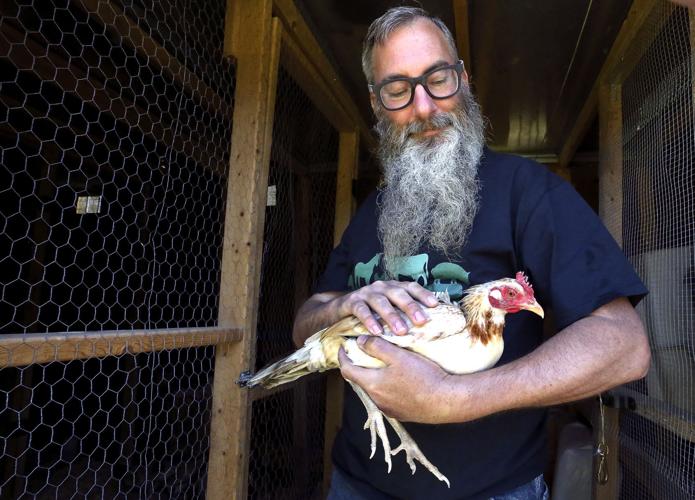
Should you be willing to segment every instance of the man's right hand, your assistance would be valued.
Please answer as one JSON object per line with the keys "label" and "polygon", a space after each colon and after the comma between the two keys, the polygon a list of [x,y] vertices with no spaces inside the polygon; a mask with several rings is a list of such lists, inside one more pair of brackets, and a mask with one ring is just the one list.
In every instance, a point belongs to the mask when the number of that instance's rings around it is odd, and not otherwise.
{"label": "man's right hand", "polygon": [[434,294],[415,282],[383,281],[377,281],[373,283],[338,298],[338,310],[341,317],[352,315],[356,316],[367,328],[372,334],[377,335],[382,334],[383,330],[375,315],[381,317],[395,334],[400,335],[407,333],[408,329],[398,310],[403,311],[414,325],[421,326],[429,319],[422,306],[436,307],[438,302]]}

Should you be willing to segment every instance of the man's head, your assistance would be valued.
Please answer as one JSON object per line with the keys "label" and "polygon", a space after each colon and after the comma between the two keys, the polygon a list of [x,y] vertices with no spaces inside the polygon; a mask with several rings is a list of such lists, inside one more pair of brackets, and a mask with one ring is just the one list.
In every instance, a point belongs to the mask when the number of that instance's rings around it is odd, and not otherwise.
{"label": "man's head", "polygon": [[[375,129],[380,139],[378,152],[387,185],[381,198],[381,210],[378,227],[384,248],[386,269],[392,277],[397,277],[399,258],[413,255],[423,243],[450,256],[458,254],[467,237],[478,207],[479,184],[477,178],[477,169],[484,142],[484,125],[478,106],[470,91],[467,75],[458,62],[454,40],[444,23],[418,8],[398,7],[388,11],[370,26],[363,47],[363,68],[370,86],[370,98],[377,120]],[[405,79],[421,78],[416,82]]]}

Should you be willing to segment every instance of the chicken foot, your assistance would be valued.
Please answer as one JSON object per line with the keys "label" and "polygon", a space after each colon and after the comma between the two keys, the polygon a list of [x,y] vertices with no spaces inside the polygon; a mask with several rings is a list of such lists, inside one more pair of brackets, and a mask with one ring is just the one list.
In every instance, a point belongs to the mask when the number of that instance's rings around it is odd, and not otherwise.
{"label": "chicken foot", "polygon": [[436,477],[441,481],[445,482],[450,489],[450,483],[447,477],[442,474],[437,467],[432,464],[423,454],[416,443],[399,421],[393,418],[387,417],[386,418],[400,439],[402,443],[390,453],[394,456],[403,450],[406,454],[406,460],[410,467],[413,474],[416,472],[416,466],[414,460],[417,460]]}
{"label": "chicken foot", "polygon": [[384,416],[373,401],[363,389],[353,382],[348,381],[362,402],[367,412],[368,417],[364,425],[364,430],[369,429],[371,438],[370,450],[371,448],[370,460],[374,456],[376,449],[376,436],[378,435],[382,442],[384,450],[384,459],[387,464],[389,474],[392,467],[391,457],[392,453],[390,443],[383,419]]}
{"label": "chicken foot", "polygon": [[363,429],[370,429],[371,441],[370,446],[371,450],[370,459],[374,456],[376,449],[376,436],[381,439],[384,450],[384,459],[388,466],[389,474],[392,467],[391,455],[395,455],[401,451],[406,452],[406,460],[414,474],[416,470],[415,460],[417,460],[438,479],[446,483],[450,488],[450,481],[423,454],[416,443],[398,420],[386,416],[386,418],[402,442],[396,449],[392,450],[383,420],[384,415],[365,391],[355,383],[348,381],[364,405],[368,415]]}

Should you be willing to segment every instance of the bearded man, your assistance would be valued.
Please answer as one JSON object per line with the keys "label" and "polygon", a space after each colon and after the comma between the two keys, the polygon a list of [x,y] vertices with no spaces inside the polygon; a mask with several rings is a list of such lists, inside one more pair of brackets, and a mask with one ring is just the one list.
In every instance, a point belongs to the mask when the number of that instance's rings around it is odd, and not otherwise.
{"label": "bearded man", "polygon": [[[516,498],[525,499],[548,498],[542,475],[545,465],[545,407],[590,396],[645,375],[649,365],[649,348],[641,321],[633,306],[647,291],[596,215],[568,184],[533,162],[516,156],[496,154],[484,147],[484,122],[470,90],[463,62],[458,60],[453,37],[442,21],[417,8],[401,7],[389,10],[372,24],[365,39],[362,62],[376,119],[385,184],[357,212],[334,252],[313,296],[299,309],[292,337],[298,346],[315,331],[353,314],[373,333],[361,346],[370,355],[381,359],[387,365],[379,370],[356,367],[341,353],[342,375],[365,389],[383,412],[403,422],[424,453],[451,481],[451,489],[426,472],[412,475],[405,461],[394,461],[390,475],[381,461],[368,459],[369,433],[364,431],[365,410],[350,387],[346,385],[343,424],[333,449],[334,470],[329,499],[435,498],[440,499]],[[407,331],[398,309],[417,325],[427,322],[427,308],[437,305],[433,291],[447,290],[455,301],[471,285],[513,275],[524,270],[534,285],[539,303],[553,311],[558,334],[542,344],[542,320],[524,312],[509,317],[504,332],[505,351],[496,368],[468,375],[450,375],[426,359],[379,339],[378,314],[397,335]]]}

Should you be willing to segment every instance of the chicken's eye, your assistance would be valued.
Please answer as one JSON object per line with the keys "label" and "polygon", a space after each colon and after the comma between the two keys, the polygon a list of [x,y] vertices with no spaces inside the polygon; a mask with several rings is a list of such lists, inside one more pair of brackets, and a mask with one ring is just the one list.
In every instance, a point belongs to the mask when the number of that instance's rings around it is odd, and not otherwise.
{"label": "chicken's eye", "polygon": [[506,293],[509,298],[514,298],[516,295],[516,291],[512,289],[508,289],[507,288]]}

